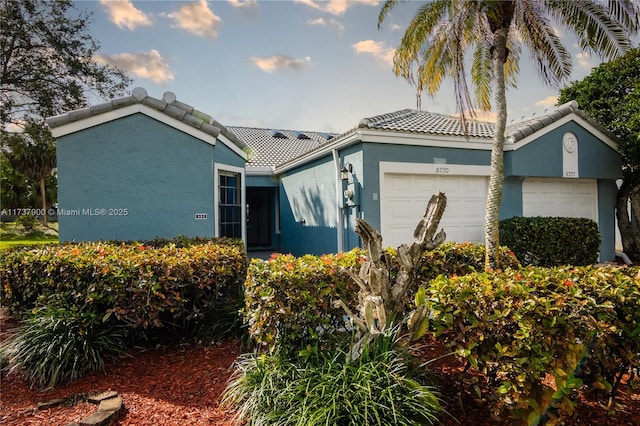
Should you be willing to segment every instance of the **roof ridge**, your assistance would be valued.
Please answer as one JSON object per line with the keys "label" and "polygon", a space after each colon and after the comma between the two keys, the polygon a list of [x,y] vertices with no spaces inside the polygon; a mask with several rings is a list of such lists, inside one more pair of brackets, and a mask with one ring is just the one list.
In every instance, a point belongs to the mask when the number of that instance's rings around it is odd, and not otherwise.
{"label": "roof ridge", "polygon": [[[544,114],[537,117],[533,116],[529,119],[508,125],[505,134],[510,137],[512,142],[517,142],[527,137],[541,129],[572,113],[580,113],[579,106],[576,100],[571,100],[555,108],[547,113],[546,109]],[[591,124],[596,124],[591,118],[590,120]]]}
{"label": "roof ridge", "polygon": [[331,134],[335,135],[339,133],[334,132],[322,131],[307,130],[293,129],[280,128],[272,127],[260,127],[250,126],[232,125],[230,126],[225,126],[229,129],[235,128],[236,129],[241,129],[264,130],[274,130],[290,132],[301,132],[305,133],[324,134]]}
{"label": "roof ridge", "polygon": [[393,112],[364,118],[358,123],[358,128],[369,128],[383,123],[390,120],[395,119],[399,119],[408,117],[415,114],[417,110],[408,109],[404,109]]}
{"label": "roof ridge", "polygon": [[46,122],[50,128],[54,128],[77,121],[138,103],[157,110],[192,127],[202,131],[217,138],[221,134],[242,150],[251,149],[248,145],[237,137],[224,126],[209,115],[197,110],[192,106],[177,100],[176,95],[172,92],[166,91],[161,99],[151,97],[143,87],[137,87],[132,90],[130,95],[113,99],[107,102],[68,112],[57,116],[47,118]]}

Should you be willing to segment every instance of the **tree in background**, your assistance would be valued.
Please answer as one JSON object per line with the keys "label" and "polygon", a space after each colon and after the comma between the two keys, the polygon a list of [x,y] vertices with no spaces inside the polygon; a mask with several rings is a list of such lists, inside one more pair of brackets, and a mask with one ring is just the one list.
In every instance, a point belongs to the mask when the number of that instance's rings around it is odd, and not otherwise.
{"label": "tree in background", "polygon": [[[89,33],[90,15],[76,12],[70,0],[0,0],[0,97],[0,132],[3,136],[0,148],[9,160],[9,165],[16,170],[2,168],[3,192],[5,187],[19,189],[29,187],[29,182],[13,182],[10,186],[5,176],[18,180],[21,174],[34,179],[40,187],[42,206],[46,206],[46,191],[43,185],[55,165],[55,145],[44,123],[45,118],[87,106],[90,95],[108,99],[122,94],[131,81],[123,72],[114,67],[100,65],[93,59],[100,46]],[[15,193],[13,198],[3,193],[2,203],[12,200],[23,202],[26,194]],[[37,206],[30,204],[17,206],[24,208]],[[33,196],[25,199],[33,201]],[[24,131],[23,135],[16,134]]]}
{"label": "tree in background", "polygon": [[93,59],[100,46],[89,33],[89,14],[74,14],[73,3],[68,0],[51,1],[43,0],[1,0],[0,5],[0,94],[0,118],[3,132],[9,123],[20,126],[28,119],[39,122],[44,118],[87,106],[87,95],[91,93],[104,98],[111,98],[122,93],[131,80],[121,71],[116,68],[97,64]]}
{"label": "tree in background", "polygon": [[2,133],[2,153],[7,159],[14,170],[38,183],[40,192],[41,206],[43,213],[43,223],[47,227],[47,201],[46,180],[51,174],[56,166],[55,142],[48,129],[35,123],[27,123],[24,133]]}
{"label": "tree in background", "polygon": [[[559,104],[575,99],[583,111],[596,120],[617,137],[619,149],[623,156],[623,182],[618,191],[616,215],[625,253],[636,262],[640,262],[640,179],[640,47],[636,47],[622,57],[594,68],[590,74],[582,80],[574,82],[560,91]],[[630,203],[632,212],[627,209]]]}
{"label": "tree in background", "polygon": [[[461,113],[463,125],[466,129],[464,115],[466,110],[473,111],[476,106],[482,111],[491,111],[492,95],[498,112],[491,156],[491,169],[484,227],[486,250],[485,269],[493,269],[497,267],[499,213],[504,179],[504,163],[503,152],[507,117],[506,86],[515,87],[522,47],[526,46],[531,53],[543,82],[555,88],[570,77],[572,64],[570,56],[553,27],[553,23],[560,23],[574,34],[582,49],[596,52],[606,59],[614,59],[631,49],[630,37],[637,33],[640,22],[640,6],[636,0],[614,0],[610,1],[588,0],[563,1],[545,0],[434,0],[423,5],[411,21],[394,56],[394,71],[415,85],[419,95],[424,91],[433,96],[437,93],[443,80],[448,77],[453,79],[457,106]],[[471,81],[475,89],[475,102],[472,101],[467,82],[466,52],[472,50]],[[379,17],[379,27],[399,0],[387,0],[381,10]]]}

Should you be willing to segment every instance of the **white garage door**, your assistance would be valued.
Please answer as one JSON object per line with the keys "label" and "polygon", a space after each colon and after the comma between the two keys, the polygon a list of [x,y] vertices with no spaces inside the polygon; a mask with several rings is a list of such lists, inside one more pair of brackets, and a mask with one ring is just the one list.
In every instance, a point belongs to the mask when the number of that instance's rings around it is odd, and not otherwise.
{"label": "white garage door", "polygon": [[488,180],[486,176],[467,176],[385,173],[383,177],[383,188],[381,202],[381,226],[383,239],[383,245],[396,247],[404,243],[412,243],[415,227],[424,214],[428,202],[432,195],[439,191],[443,192],[447,197],[447,204],[444,215],[440,223],[440,228],[444,229],[447,235],[446,241],[469,242],[484,242],[483,228]]}
{"label": "white garage door", "polygon": [[592,219],[597,222],[597,188],[595,180],[581,179],[526,179],[523,183],[523,216],[528,217],[539,216],[562,217],[580,217]]}

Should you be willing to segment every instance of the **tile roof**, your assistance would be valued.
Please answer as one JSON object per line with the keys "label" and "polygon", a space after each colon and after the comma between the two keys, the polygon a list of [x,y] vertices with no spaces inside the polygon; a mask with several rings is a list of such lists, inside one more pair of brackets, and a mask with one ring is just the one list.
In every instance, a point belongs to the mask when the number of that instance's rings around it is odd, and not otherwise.
{"label": "tile roof", "polygon": [[251,155],[246,167],[271,167],[301,155],[325,144],[332,139],[336,135],[329,133],[300,131],[292,130],[277,130],[283,137],[278,137],[276,131],[269,129],[232,126],[226,128],[238,138],[248,143],[251,147]]}
{"label": "tile roof", "polygon": [[[404,109],[396,112],[365,118],[359,122],[358,128],[365,128],[390,131],[398,131],[416,133],[461,136],[465,135],[460,118],[451,116],[447,116],[424,111],[420,111],[408,109]],[[494,127],[493,123],[470,119],[466,119],[467,135],[471,137],[491,137],[494,131]]]}
{"label": "tile roof", "polygon": [[[405,109],[399,111],[367,118],[360,121],[358,128],[365,128],[388,131],[442,135],[465,136],[460,118],[458,117],[442,115],[424,111]],[[576,113],[602,131],[606,132],[603,127],[578,109],[577,101],[570,101],[556,108],[537,117],[532,117],[520,122],[509,124],[506,129],[505,136],[510,138],[512,142],[517,142],[571,113]],[[484,138],[493,138],[496,123],[472,119],[466,119],[467,134],[469,137]]]}
{"label": "tile roof", "polygon": [[130,96],[114,99],[109,102],[95,105],[57,116],[48,118],[47,123],[51,129],[132,105],[137,104],[142,104],[159,111],[207,134],[217,137],[221,134],[237,146],[242,149],[248,146],[245,142],[239,139],[224,126],[209,115],[197,110],[192,106],[178,101],[172,92],[165,92],[162,99],[150,97],[145,89],[139,87],[133,89]]}

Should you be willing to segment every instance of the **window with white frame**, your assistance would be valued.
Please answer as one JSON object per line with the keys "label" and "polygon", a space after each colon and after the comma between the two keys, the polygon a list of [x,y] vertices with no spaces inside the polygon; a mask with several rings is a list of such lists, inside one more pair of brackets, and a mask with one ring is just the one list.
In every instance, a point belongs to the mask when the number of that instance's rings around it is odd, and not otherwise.
{"label": "window with white frame", "polygon": [[240,173],[233,172],[225,170],[219,170],[218,174],[219,190],[218,204],[219,230],[218,235],[221,237],[238,238],[242,238],[242,181],[242,177]]}

